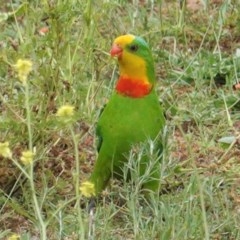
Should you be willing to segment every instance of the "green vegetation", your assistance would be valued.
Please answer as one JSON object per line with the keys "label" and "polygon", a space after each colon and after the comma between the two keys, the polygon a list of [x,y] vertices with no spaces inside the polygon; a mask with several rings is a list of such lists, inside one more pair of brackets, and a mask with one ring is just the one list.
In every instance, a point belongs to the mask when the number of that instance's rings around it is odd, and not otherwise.
{"label": "green vegetation", "polygon": [[[240,95],[238,82],[240,77],[240,1],[204,1],[193,9],[192,0],[180,7],[178,1],[127,1],[123,0],[103,1],[64,0],[48,1],[17,1],[2,2],[0,9],[0,166],[0,239],[17,239],[11,234],[17,234],[21,240],[32,239],[95,239],[180,240],[200,239],[230,240],[240,239],[240,219],[239,215],[240,187]],[[159,97],[165,110],[167,127],[164,137],[166,144],[162,164],[161,193],[158,199],[146,202],[140,192],[137,175],[130,183],[113,181],[99,200],[94,216],[88,215],[87,202],[79,193],[79,184],[89,176],[96,156],[95,141],[95,125],[100,111],[110,95],[118,73],[115,61],[111,59],[108,53],[114,38],[125,33],[143,36],[152,47],[155,62]],[[18,65],[18,59],[29,60],[33,65],[23,82],[24,76],[18,73],[24,68]],[[141,150],[130,154],[129,167],[133,169]],[[61,107],[67,105],[67,110],[60,112]]]}

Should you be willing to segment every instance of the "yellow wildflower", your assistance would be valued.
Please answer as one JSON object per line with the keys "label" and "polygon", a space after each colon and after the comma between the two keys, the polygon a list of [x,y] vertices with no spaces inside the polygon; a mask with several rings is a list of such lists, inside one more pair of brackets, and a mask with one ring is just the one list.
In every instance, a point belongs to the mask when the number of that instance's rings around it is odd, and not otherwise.
{"label": "yellow wildflower", "polygon": [[0,143],[0,155],[6,158],[11,158],[12,154],[12,153],[9,147],[9,142],[2,142],[4,143]]}
{"label": "yellow wildflower", "polygon": [[24,84],[26,83],[27,79],[27,78],[29,74],[32,70],[32,62],[30,60],[18,59],[17,63],[14,66],[18,74],[18,77],[20,81]]}
{"label": "yellow wildflower", "polygon": [[6,239],[8,240],[16,240],[20,239],[20,235],[16,234],[13,234]]}
{"label": "yellow wildflower", "polygon": [[20,158],[21,162],[25,165],[28,165],[32,163],[33,162],[33,158],[34,154],[32,151],[28,150],[27,151],[23,151],[22,154],[22,156]]}
{"label": "yellow wildflower", "polygon": [[75,107],[71,105],[64,105],[60,107],[57,111],[56,116],[64,120],[68,120],[71,119],[71,118],[74,114],[74,109]]}
{"label": "yellow wildflower", "polygon": [[81,193],[86,197],[91,197],[96,195],[95,190],[95,188],[94,184],[89,181],[86,181],[82,183],[80,189]]}

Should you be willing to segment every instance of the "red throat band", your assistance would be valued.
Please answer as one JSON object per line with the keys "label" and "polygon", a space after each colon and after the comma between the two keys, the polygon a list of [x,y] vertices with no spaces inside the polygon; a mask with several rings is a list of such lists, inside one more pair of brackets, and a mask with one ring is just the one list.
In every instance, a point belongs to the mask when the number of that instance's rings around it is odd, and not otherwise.
{"label": "red throat band", "polygon": [[142,80],[127,78],[129,77],[123,77],[121,76],[118,81],[116,87],[116,91],[121,94],[127,96],[134,98],[140,98],[150,93],[150,92],[152,88],[152,84],[147,82],[143,82]]}

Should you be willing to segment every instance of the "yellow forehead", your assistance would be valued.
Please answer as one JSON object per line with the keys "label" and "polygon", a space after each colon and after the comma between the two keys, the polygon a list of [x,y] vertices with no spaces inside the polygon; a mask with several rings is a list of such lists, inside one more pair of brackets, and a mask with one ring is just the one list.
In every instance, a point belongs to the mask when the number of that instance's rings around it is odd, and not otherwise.
{"label": "yellow forehead", "polygon": [[128,35],[124,35],[117,37],[114,41],[114,43],[122,46],[129,44],[135,39],[135,36],[130,34],[126,34]]}

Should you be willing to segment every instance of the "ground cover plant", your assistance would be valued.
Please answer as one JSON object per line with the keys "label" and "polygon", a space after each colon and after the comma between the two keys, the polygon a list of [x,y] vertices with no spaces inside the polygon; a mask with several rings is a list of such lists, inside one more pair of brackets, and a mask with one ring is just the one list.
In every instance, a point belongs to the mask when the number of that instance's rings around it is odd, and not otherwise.
{"label": "ground cover plant", "polygon": [[[239,85],[240,69],[240,1],[119,1],[84,1],[80,0],[66,1],[16,1],[3,1],[0,7],[0,195],[0,239],[159,239],[163,240],[196,239],[240,239],[239,223],[240,179],[240,89]],[[139,192],[137,175],[130,183],[113,181],[99,200],[93,216],[87,212],[88,201],[80,195],[79,184],[89,176],[96,158],[95,135],[95,125],[102,107],[107,102],[118,75],[116,63],[108,54],[114,37],[130,32],[144,37],[151,46],[155,63],[157,82],[157,91],[165,112],[167,127],[164,133],[165,146],[161,168],[161,192],[158,198],[148,202]],[[128,167],[133,169],[141,151],[130,153]]]}

